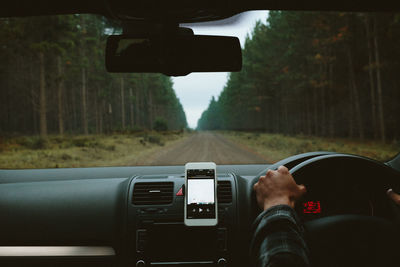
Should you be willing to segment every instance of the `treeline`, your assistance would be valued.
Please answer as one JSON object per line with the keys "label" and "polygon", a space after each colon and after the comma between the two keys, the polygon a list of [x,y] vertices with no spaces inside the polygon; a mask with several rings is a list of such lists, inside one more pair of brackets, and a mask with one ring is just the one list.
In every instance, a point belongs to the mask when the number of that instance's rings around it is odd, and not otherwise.
{"label": "treeline", "polygon": [[243,51],[243,68],[241,72],[231,73],[227,83],[217,100],[213,98],[198,122],[198,129],[260,130],[273,133],[296,134],[336,137],[367,138],[384,140],[400,138],[400,15],[387,13],[382,14],[271,11],[266,23],[258,22],[255,27],[251,36],[246,39]]}
{"label": "treeline", "polygon": [[9,18],[0,20],[0,134],[39,134],[44,137],[48,134],[76,134],[107,133],[115,131],[152,129],[156,127],[173,130],[182,129],[187,125],[184,111],[174,91],[171,78],[158,74],[111,74],[106,72],[104,60],[106,36],[119,29],[118,25],[100,16],[88,15],[68,15],[24,18]]}

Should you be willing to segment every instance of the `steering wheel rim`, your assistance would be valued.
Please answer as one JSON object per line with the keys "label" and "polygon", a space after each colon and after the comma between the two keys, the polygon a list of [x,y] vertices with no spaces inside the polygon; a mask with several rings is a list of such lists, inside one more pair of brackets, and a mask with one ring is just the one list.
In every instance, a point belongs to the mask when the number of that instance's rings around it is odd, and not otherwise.
{"label": "steering wheel rim", "polygon": [[[399,266],[396,263],[396,245],[394,241],[399,237],[399,233],[398,229],[394,223],[386,219],[376,217],[359,215],[335,215],[318,219],[305,223],[305,228],[307,233],[306,238],[310,248],[310,257],[315,266]],[[333,162],[355,162],[362,162],[369,166],[374,166],[384,168],[388,171],[391,171],[389,167],[383,164],[370,159],[354,155],[340,154],[330,154],[311,158],[298,164],[290,170],[296,182],[304,183],[305,178],[300,175],[308,172],[304,170],[313,168],[318,170],[318,167],[323,163],[330,166]]]}
{"label": "steering wheel rim", "polygon": [[265,175],[266,171],[270,169],[272,170],[276,170],[279,166],[285,166],[289,169],[305,161],[313,158],[316,157],[327,155],[331,155],[336,154],[335,152],[323,151],[316,151],[314,152],[310,152],[294,155],[287,158],[281,160],[271,165],[266,169],[261,172],[255,177],[256,181],[262,176]]}

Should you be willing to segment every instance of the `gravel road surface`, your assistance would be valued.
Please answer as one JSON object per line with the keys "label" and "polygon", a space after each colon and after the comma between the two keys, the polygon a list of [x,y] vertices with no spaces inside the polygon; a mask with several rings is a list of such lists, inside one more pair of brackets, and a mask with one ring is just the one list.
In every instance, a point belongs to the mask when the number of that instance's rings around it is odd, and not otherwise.
{"label": "gravel road surface", "polygon": [[150,160],[149,165],[183,165],[188,162],[205,161],[211,161],[217,164],[264,164],[268,162],[262,156],[242,145],[233,143],[232,141],[228,140],[221,135],[216,133],[206,132],[199,132],[180,142],[179,142],[155,155]]}

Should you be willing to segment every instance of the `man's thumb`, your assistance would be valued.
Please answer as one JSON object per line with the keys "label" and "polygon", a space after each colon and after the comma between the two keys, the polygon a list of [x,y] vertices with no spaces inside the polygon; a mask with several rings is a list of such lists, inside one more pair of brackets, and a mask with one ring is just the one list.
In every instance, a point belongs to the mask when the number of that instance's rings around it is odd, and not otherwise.
{"label": "man's thumb", "polygon": [[400,205],[400,195],[396,193],[391,189],[389,189],[388,191],[387,189],[387,194],[389,198],[390,198],[398,205]]}

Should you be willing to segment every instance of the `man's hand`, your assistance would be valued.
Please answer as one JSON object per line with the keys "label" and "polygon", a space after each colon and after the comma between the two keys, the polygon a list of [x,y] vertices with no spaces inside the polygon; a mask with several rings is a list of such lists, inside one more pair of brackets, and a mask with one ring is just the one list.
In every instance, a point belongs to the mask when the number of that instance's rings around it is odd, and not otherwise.
{"label": "man's hand", "polygon": [[387,192],[388,197],[394,201],[394,203],[395,203],[400,206],[400,195],[396,193],[391,189],[390,188]]}
{"label": "man's hand", "polygon": [[261,208],[265,210],[273,206],[279,205],[283,204],[288,205],[294,208],[296,202],[300,197],[306,193],[306,189],[304,185],[297,185],[292,176],[286,167],[280,166],[277,171],[268,170],[265,176],[260,177],[258,182],[254,186],[254,191],[255,189],[258,204]]}

